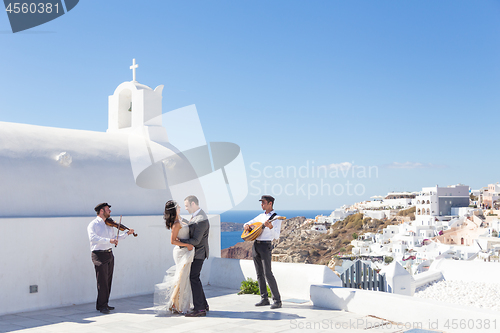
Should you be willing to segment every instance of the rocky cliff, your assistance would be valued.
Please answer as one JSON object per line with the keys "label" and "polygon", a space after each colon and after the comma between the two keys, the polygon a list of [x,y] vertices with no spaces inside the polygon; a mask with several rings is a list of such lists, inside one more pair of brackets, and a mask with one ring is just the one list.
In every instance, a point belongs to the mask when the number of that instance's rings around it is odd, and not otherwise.
{"label": "rocky cliff", "polygon": [[252,259],[252,250],[253,242],[240,242],[232,246],[221,250],[221,256],[222,258],[245,259]]}
{"label": "rocky cliff", "polygon": [[[295,217],[282,222],[280,238],[273,241],[273,260],[284,262],[312,262],[316,263],[318,260],[307,259],[311,254],[310,249],[318,248],[327,251],[327,246],[323,245],[318,245],[318,238],[322,234],[317,234],[308,230],[311,228],[311,223],[307,223],[305,217]],[[253,242],[241,242],[231,247],[221,251],[221,256],[225,258],[246,259],[251,259]],[[316,257],[316,252],[311,253]],[[314,245],[311,243],[317,243]]]}
{"label": "rocky cliff", "polygon": [[[304,217],[296,217],[283,221],[281,229],[280,238],[273,241],[273,261],[300,263],[322,264],[327,265],[332,259],[334,255],[350,254],[352,247],[350,244],[353,239],[365,232],[379,232],[388,225],[401,223],[398,216],[388,220],[382,220],[372,219],[368,217],[363,218],[363,214],[359,213],[350,216],[342,221],[337,222],[329,228],[328,233],[324,234],[310,230],[313,224],[313,220],[308,220]],[[221,250],[221,256],[225,258],[246,259],[252,259],[252,248],[253,242],[241,242],[229,248]]]}

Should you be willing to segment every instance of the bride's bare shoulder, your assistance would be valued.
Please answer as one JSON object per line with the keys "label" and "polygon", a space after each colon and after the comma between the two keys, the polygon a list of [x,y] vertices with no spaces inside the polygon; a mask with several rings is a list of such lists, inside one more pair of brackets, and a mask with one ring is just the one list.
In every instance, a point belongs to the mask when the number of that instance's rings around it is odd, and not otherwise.
{"label": "bride's bare shoulder", "polygon": [[181,228],[189,225],[189,223],[185,223],[188,221],[182,220],[179,220],[175,221],[175,222],[173,226],[175,226],[177,228]]}

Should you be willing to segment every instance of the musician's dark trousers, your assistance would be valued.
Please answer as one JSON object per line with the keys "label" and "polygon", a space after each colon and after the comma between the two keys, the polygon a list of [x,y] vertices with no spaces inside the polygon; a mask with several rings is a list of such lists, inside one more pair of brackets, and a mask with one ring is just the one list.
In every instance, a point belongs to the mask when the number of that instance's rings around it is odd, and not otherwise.
{"label": "musician's dark trousers", "polygon": [[208,304],[204,292],[200,278],[200,274],[204,260],[205,259],[194,259],[191,266],[190,276],[190,280],[192,292],[193,297],[194,311],[203,310],[207,309]]}
{"label": "musician's dark trousers", "polygon": [[271,241],[258,241],[254,241],[253,249],[252,253],[258,281],[260,293],[262,299],[268,299],[268,295],[266,285],[266,279],[272,294],[272,299],[276,302],[282,301],[278,289],[276,281],[271,269],[272,244]]}
{"label": "musician's dark trousers", "polygon": [[96,304],[96,309],[99,310],[104,307],[107,307],[111,290],[112,281],[114,265],[114,257],[112,252],[100,252],[92,251],[92,260],[94,264],[96,274],[98,294]]}

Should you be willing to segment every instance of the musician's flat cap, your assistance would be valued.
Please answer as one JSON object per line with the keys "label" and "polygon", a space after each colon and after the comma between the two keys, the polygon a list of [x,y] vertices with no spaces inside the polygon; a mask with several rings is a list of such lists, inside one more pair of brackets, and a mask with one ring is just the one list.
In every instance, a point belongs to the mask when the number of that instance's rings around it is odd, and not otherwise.
{"label": "musician's flat cap", "polygon": [[107,203],[101,203],[99,204],[94,208],[97,213],[99,213],[100,210],[106,207],[106,206],[110,207],[112,206]]}
{"label": "musician's flat cap", "polygon": [[275,198],[269,195],[262,195],[261,199],[258,201],[262,201],[264,200],[268,202],[272,202],[274,205]]}

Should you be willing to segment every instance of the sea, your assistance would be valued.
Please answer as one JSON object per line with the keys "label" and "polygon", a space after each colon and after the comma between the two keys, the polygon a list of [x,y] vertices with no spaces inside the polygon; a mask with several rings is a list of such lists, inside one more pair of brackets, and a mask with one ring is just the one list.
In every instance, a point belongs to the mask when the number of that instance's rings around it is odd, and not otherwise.
{"label": "sea", "polygon": [[[258,215],[262,213],[262,210],[253,210],[249,211],[241,210],[237,210],[233,211],[228,211],[220,214],[221,222],[232,222],[239,223],[243,224],[254,218]],[[281,216],[284,216],[288,218],[291,218],[299,216],[303,216],[307,218],[314,218],[319,215],[329,216],[333,210],[276,210],[276,213]],[[242,232],[240,231],[235,231],[231,232],[221,232],[221,250],[232,246],[239,242],[242,242],[241,236]]]}

